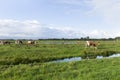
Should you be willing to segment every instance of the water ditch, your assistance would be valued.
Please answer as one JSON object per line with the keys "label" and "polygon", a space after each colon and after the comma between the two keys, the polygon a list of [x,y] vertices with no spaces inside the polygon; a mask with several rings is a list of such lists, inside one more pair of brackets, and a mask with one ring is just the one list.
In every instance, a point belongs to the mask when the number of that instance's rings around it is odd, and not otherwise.
{"label": "water ditch", "polygon": [[[65,62],[78,61],[82,60],[82,58],[80,57],[75,57],[71,58],[66,58],[58,60],[52,61],[53,62]],[[120,53],[116,54],[114,54],[107,57],[99,56],[98,56],[94,59],[100,59],[107,58],[120,57]],[[86,58],[89,59],[89,57]]]}

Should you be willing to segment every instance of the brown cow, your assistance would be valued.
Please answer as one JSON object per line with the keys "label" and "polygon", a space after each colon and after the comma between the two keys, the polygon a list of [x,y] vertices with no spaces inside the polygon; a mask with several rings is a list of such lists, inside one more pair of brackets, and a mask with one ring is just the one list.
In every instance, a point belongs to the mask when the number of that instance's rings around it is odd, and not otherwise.
{"label": "brown cow", "polygon": [[3,45],[10,44],[12,42],[6,41],[0,41],[0,44]]}
{"label": "brown cow", "polygon": [[97,46],[99,42],[97,43],[96,43],[92,41],[86,41],[86,47],[90,47],[91,46],[95,48],[96,50],[97,48]]}

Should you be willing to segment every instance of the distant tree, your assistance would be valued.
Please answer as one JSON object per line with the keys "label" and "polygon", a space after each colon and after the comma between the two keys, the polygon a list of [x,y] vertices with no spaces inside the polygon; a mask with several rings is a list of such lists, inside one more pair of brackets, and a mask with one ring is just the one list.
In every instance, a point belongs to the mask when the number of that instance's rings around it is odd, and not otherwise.
{"label": "distant tree", "polygon": [[120,37],[115,37],[115,40],[120,40]]}
{"label": "distant tree", "polygon": [[86,38],[87,40],[90,39],[88,35]]}

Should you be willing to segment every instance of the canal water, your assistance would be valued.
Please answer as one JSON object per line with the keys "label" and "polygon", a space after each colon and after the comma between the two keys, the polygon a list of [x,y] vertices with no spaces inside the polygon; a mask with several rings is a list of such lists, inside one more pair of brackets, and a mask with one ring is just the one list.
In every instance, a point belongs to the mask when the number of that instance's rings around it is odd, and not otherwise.
{"label": "canal water", "polygon": [[80,57],[75,57],[71,58],[67,58],[59,60],[52,61],[55,62],[66,62],[75,61],[79,61],[83,59]]}
{"label": "canal water", "polygon": [[[79,61],[83,59],[80,57],[74,57],[72,58],[67,58],[59,60],[51,61],[54,62],[68,62],[75,61]],[[114,54],[107,57],[99,56],[96,57],[96,59],[109,58],[116,57],[120,57],[120,53],[116,54]],[[89,59],[89,58],[90,57],[86,58]]]}

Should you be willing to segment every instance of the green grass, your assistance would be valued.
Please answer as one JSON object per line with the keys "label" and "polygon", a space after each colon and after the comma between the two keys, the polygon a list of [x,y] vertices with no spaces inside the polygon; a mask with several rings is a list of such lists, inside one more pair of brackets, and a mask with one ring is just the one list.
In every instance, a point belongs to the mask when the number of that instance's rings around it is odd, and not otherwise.
{"label": "green grass", "polygon": [[[80,41],[79,44],[76,44],[77,41],[66,41],[64,42],[70,43],[70,42],[75,44],[63,44],[63,41],[38,41],[38,44],[36,45],[29,45],[31,46],[25,45],[17,45],[13,44],[9,45],[0,45],[0,64],[13,64],[26,63],[41,62],[41,63],[50,61],[58,59],[68,58],[72,57],[76,57],[80,56],[80,57],[84,58],[88,57],[92,59],[95,58],[96,58],[97,55],[107,56],[117,53],[119,53],[120,51],[119,41],[115,42],[116,41],[100,41],[100,46],[99,44],[98,49],[95,50],[95,49],[91,47],[92,48],[85,48],[85,41]],[[54,43],[60,43],[58,44],[45,44],[47,43],[51,43],[49,42]]]}
{"label": "green grass", "polygon": [[[11,45],[0,45],[0,80],[119,80],[120,78],[120,58],[100,59],[93,59],[98,55],[107,56],[118,53],[120,52],[120,41],[100,41],[100,46],[99,44],[98,49],[90,48],[85,48],[85,41],[79,41],[79,44],[77,44],[77,41],[65,41],[65,42],[69,43],[71,42],[73,44],[63,44],[64,41],[57,40],[56,41],[50,40],[46,41],[38,41],[38,44],[36,45],[25,45],[27,44],[21,45],[16,45],[12,43]],[[92,58],[89,60],[83,60],[74,62],[52,63],[50,61],[56,60],[58,59],[69,58],[72,57],[81,57],[85,59],[87,57]],[[53,44],[47,44],[51,42]],[[60,43],[58,44],[55,43]]]}
{"label": "green grass", "polygon": [[113,59],[108,59],[86,60],[74,62],[52,63],[46,63],[38,64],[40,63],[27,64],[11,65],[6,65],[0,66],[1,71],[0,72],[0,79],[5,80],[37,80],[119,80],[120,78],[120,58],[111,58]]}

